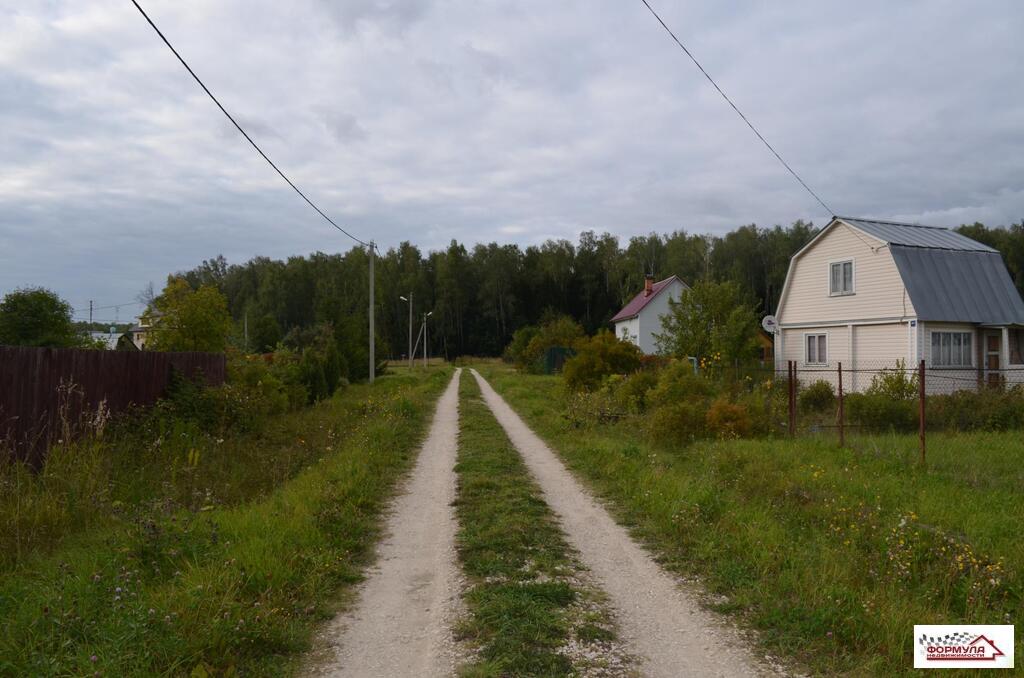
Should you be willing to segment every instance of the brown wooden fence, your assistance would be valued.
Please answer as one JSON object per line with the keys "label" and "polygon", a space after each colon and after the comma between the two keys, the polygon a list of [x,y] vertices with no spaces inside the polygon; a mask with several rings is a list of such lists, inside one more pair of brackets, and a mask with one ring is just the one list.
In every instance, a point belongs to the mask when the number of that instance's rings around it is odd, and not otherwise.
{"label": "brown wooden fence", "polygon": [[223,354],[83,350],[0,346],[0,440],[13,449],[19,458],[35,463],[41,461],[46,450],[62,431],[60,408],[64,405],[66,421],[77,423],[95,414],[102,404],[112,413],[122,412],[133,405],[146,406],[155,403],[167,390],[173,370],[191,379],[203,377],[208,385],[221,385],[225,380],[226,360]]}

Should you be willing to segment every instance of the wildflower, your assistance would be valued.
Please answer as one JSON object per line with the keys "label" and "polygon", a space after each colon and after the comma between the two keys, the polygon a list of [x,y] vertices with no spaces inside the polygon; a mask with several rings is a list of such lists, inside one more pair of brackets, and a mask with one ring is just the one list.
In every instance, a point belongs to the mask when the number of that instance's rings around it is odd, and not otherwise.
{"label": "wildflower", "polygon": [[96,663],[98,661],[98,657],[97,655],[93,655],[89,658],[92,663]]}

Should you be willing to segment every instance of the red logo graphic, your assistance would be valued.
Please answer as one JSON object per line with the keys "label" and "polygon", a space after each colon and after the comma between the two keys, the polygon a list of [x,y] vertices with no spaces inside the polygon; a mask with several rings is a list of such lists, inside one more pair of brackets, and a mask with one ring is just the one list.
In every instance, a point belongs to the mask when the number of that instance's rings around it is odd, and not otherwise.
{"label": "red logo graphic", "polygon": [[964,642],[970,635],[957,633],[940,638],[923,638],[926,649],[926,660],[931,661],[953,660],[960,661],[994,661],[999,657],[1005,656],[995,643],[984,635],[978,635],[968,642]]}

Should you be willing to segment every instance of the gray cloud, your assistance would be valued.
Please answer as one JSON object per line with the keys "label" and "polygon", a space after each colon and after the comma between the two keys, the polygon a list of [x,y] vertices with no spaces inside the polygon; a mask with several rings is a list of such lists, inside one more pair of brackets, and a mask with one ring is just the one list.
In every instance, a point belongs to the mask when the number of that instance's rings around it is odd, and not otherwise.
{"label": "gray cloud", "polygon": [[[551,237],[574,239],[582,229],[608,230],[621,236],[672,229],[721,232],[751,221],[767,225],[828,216],[776,163],[638,3],[422,0],[179,3],[151,0],[144,5],[191,64],[278,164],[318,203],[355,232],[391,246],[406,238],[425,248],[491,239],[529,244]],[[351,244],[312,213],[237,136],[130,5],[80,0],[0,7],[0,293],[25,283],[52,286],[77,306],[128,301],[148,282],[222,252],[231,260],[347,249]],[[839,212],[954,225],[963,222],[1007,223],[1024,217],[1024,91],[1020,87],[1024,45],[1016,36],[1024,10],[1015,2],[924,2],[678,4],[659,0],[656,6],[703,63],[805,179]]]}

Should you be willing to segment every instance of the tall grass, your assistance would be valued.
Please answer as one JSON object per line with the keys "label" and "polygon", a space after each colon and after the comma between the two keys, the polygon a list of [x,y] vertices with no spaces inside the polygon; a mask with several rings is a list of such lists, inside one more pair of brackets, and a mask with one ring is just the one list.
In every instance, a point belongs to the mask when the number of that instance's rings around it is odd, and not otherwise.
{"label": "tall grass", "polygon": [[893,435],[859,439],[855,450],[812,439],[705,441],[683,446],[653,445],[635,425],[609,422],[578,426],[565,419],[559,378],[522,375],[492,365],[482,371],[521,414],[599,494],[610,499],[617,516],[656,550],[666,566],[683,575],[699,575],[709,589],[720,596],[713,606],[739,614],[761,633],[762,643],[819,673],[888,676],[912,674],[912,625],[927,623],[1013,623],[1022,617],[1024,541],[1018,529],[1024,519],[1024,440],[1014,433],[983,433],[931,438],[928,469],[916,465],[916,437]]}
{"label": "tall grass", "polygon": [[[399,477],[409,466],[435,400],[451,373],[445,370],[425,375],[383,378],[374,386],[353,387],[332,400],[305,411],[276,417],[249,434],[222,437],[172,425],[160,429],[161,444],[130,449],[130,437],[84,441],[55,452],[38,478],[12,467],[5,471],[4,512],[17,518],[17,528],[5,528],[5,544],[22,546],[0,580],[0,675],[148,675],[215,674],[280,675],[308,645],[314,626],[337,606],[339,593],[358,580],[378,532],[381,509]],[[35,525],[46,529],[46,535],[31,534]],[[19,490],[20,500],[7,495]]]}

